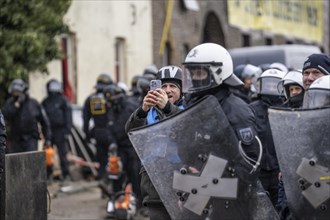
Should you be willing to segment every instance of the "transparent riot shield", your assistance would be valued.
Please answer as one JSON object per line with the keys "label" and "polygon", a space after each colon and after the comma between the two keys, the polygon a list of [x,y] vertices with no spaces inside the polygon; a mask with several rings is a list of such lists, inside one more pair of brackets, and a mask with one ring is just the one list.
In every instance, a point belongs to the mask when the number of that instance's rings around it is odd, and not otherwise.
{"label": "transparent riot shield", "polygon": [[217,99],[213,96],[209,96],[174,116],[153,125],[130,131],[129,137],[161,199],[172,219],[277,219],[277,215],[266,195],[258,191],[256,174],[250,174],[251,168],[243,159],[239,152],[238,141]]}
{"label": "transparent riot shield", "polygon": [[327,219],[330,215],[330,140],[329,136],[330,126],[330,108],[322,109],[298,110],[293,111],[281,109],[269,109],[269,118],[278,159],[283,178],[284,186],[290,210],[297,219]]}

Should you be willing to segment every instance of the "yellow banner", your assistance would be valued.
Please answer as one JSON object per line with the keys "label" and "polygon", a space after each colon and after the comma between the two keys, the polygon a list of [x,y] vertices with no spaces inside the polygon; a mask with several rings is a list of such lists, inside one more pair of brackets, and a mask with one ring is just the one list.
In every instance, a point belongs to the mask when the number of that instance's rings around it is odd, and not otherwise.
{"label": "yellow banner", "polygon": [[228,6],[228,18],[231,25],[244,29],[251,29],[258,30],[295,37],[320,43],[323,41],[323,4],[322,0],[227,0]]}

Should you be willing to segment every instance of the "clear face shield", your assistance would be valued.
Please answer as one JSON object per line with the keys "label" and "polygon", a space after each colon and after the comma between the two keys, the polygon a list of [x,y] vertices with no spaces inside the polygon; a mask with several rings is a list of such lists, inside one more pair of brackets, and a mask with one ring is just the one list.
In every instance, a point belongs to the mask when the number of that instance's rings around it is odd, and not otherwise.
{"label": "clear face shield", "polygon": [[198,63],[194,64],[190,63],[187,63],[183,64],[183,76],[182,83],[183,87],[182,89],[183,93],[191,93],[204,90],[209,88],[212,86],[213,82],[211,67],[211,65],[209,64]]}
{"label": "clear face shield", "polygon": [[329,90],[313,89],[309,89],[305,94],[303,102],[303,108],[316,108],[323,107],[327,106],[330,107],[330,92]]}
{"label": "clear face shield", "polygon": [[281,85],[281,79],[273,77],[263,77],[265,78],[260,78],[257,82],[257,91],[259,91],[259,94],[268,95],[279,96],[283,96],[283,85]]}
{"label": "clear face shield", "polygon": [[277,86],[277,89],[279,94],[285,95],[286,99],[287,98],[289,97],[286,91],[285,84],[284,86],[284,81],[282,80],[280,81],[279,82]]}

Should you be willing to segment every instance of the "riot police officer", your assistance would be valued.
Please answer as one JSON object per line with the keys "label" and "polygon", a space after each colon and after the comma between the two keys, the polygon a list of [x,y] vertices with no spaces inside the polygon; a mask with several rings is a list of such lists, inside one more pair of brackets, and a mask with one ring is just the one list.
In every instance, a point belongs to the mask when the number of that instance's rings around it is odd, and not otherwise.
{"label": "riot police officer", "polygon": [[[183,93],[190,93],[190,99],[187,101],[189,105],[196,102],[205,96],[210,95],[216,97],[232,128],[241,144],[244,153],[240,153],[245,157],[247,161],[254,161],[254,165],[250,163],[253,168],[252,171],[256,171],[261,158],[261,153],[256,131],[255,117],[252,111],[244,101],[231,93],[230,88],[240,86],[244,83],[233,73],[233,64],[232,59],[227,50],[218,44],[210,43],[204,43],[193,48],[187,55],[183,64]],[[253,211],[258,209],[255,204],[246,204],[246,208],[248,212],[240,211],[239,208],[228,216],[221,212],[217,207],[222,207],[224,204],[218,204],[221,200],[214,199],[214,208],[211,214],[211,218],[217,219],[224,218],[253,218]],[[241,172],[244,178],[242,187],[247,187],[248,183],[246,181],[250,182],[249,184],[253,185],[257,183],[256,172],[252,172],[243,166]],[[264,204],[271,211],[272,207],[267,200]],[[252,193],[256,196],[256,192]]]}
{"label": "riot police officer", "polygon": [[279,171],[279,167],[271,131],[268,118],[268,108],[271,106],[283,106],[284,100],[284,96],[278,89],[278,85],[284,77],[285,73],[279,70],[275,69],[268,69],[262,73],[258,79],[258,83],[257,92],[259,99],[255,101],[250,104],[251,109],[255,112],[257,127],[257,132],[263,146],[263,155],[261,163],[261,169],[259,174],[259,178],[264,188],[270,195],[271,200],[274,206],[277,202],[279,180],[278,179]]}
{"label": "riot police officer", "polygon": [[291,108],[298,108],[302,106],[302,104],[304,96],[304,90],[302,78],[302,72],[298,70],[291,70],[285,75],[279,85],[279,91],[283,90],[286,100],[284,104]]}
{"label": "riot police officer", "polygon": [[[108,126],[107,113],[109,111],[104,97],[103,90],[106,86],[113,84],[113,81],[110,75],[105,73],[101,73],[97,78],[96,86],[95,87],[96,91],[85,100],[83,110],[83,130],[86,136],[86,141],[89,142],[92,137],[96,139],[96,161],[100,163],[98,170],[98,175],[95,179],[99,179],[103,176],[107,162],[107,154],[108,148],[111,142],[109,134]],[[94,122],[94,127],[90,130],[90,122],[92,118]]]}
{"label": "riot police officer", "polygon": [[137,84],[138,80],[143,76],[138,75],[134,75],[136,76],[133,76],[131,83],[130,93],[129,95],[133,101],[134,100],[137,103],[141,102],[139,101],[140,97],[140,93],[137,87]]}
{"label": "riot police officer", "polygon": [[303,102],[303,108],[316,108],[329,107],[330,105],[330,75],[325,75],[315,80],[310,86],[307,90]]}
{"label": "riot police officer", "polygon": [[255,96],[255,87],[253,83],[255,82],[255,79],[257,79],[261,73],[261,68],[250,64],[241,64],[243,65],[239,65],[234,69],[234,73],[244,84],[245,85],[236,89],[233,88],[232,91],[234,94],[243,99],[246,103],[250,103]]}
{"label": "riot police officer", "polygon": [[19,152],[34,151],[38,150],[38,140],[40,139],[39,128],[39,124],[41,125],[42,133],[45,140],[45,145],[51,145],[51,132],[48,118],[42,106],[34,99],[29,97],[28,90],[28,84],[21,79],[14,79],[10,85],[9,90],[11,97],[8,98],[5,103],[2,110],[8,126],[10,127],[8,135],[8,140],[10,141],[9,152],[15,153]]}
{"label": "riot police officer", "polygon": [[[187,82],[183,84],[183,92],[190,94],[190,100],[187,100],[188,104],[192,103],[206,95],[213,95],[218,99],[239,139],[246,145],[246,149],[250,155],[250,156],[256,158],[258,153],[258,149],[253,144],[256,133],[255,128],[255,120],[253,112],[249,109],[247,104],[241,99],[233,95],[229,90],[232,87],[242,86],[243,84],[241,80],[233,73],[233,66],[232,59],[227,50],[218,44],[210,43],[204,43],[193,48],[187,55],[184,64],[183,62],[184,69],[183,80]],[[252,139],[245,139],[239,132],[245,129],[248,129],[246,131],[250,132]]]}
{"label": "riot police officer", "polygon": [[59,156],[62,175],[62,179],[66,179],[69,174],[69,170],[67,158],[66,156],[69,151],[66,141],[71,132],[72,122],[72,113],[70,103],[62,93],[62,87],[59,81],[55,79],[52,79],[47,82],[46,87],[48,95],[42,102],[42,106],[43,106],[49,119],[52,132],[52,142],[57,148]]}
{"label": "riot police officer", "polygon": [[114,191],[117,192],[123,190],[122,187],[126,177],[129,183],[131,183],[133,191],[137,197],[138,201],[137,207],[141,207],[141,195],[139,186],[140,176],[139,178],[140,161],[125,131],[125,124],[132,112],[137,108],[136,104],[129,99],[127,97],[121,88],[114,84],[105,87],[103,91],[106,101],[107,106],[109,107],[108,118],[108,128],[111,135],[111,141],[110,150],[112,151],[116,150],[118,155],[121,159],[125,176],[123,174],[118,181],[115,181],[114,187]]}

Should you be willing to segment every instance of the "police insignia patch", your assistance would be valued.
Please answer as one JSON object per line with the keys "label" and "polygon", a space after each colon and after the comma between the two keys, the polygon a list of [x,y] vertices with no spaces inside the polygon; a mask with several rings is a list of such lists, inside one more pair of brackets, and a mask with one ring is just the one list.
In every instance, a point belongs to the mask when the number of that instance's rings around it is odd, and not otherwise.
{"label": "police insignia patch", "polygon": [[246,127],[248,128],[243,128],[238,130],[239,139],[241,140],[243,144],[247,145],[251,144],[254,138],[253,132],[251,127]]}

